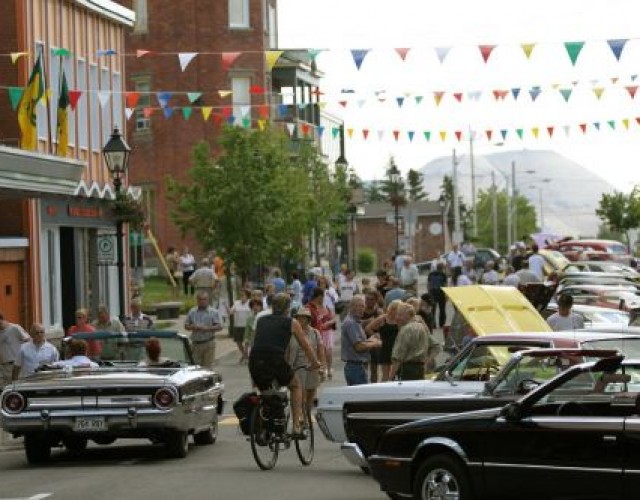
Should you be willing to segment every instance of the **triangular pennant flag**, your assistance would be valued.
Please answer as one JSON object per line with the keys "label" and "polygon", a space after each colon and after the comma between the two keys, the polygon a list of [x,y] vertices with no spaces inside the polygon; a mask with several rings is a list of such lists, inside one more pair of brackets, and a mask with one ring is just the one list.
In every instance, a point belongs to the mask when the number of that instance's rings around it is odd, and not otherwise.
{"label": "triangular pennant flag", "polygon": [[346,107],[348,103],[346,100],[341,100],[343,101],[338,101],[338,102],[342,107],[346,108]]}
{"label": "triangular pennant flag", "polygon": [[29,54],[28,52],[15,52],[10,54],[11,60],[13,64],[15,64],[17,60],[21,57],[25,56]]}
{"label": "triangular pennant flag", "polygon": [[213,119],[214,125],[219,126],[221,125],[224,120],[224,116],[222,114],[218,113],[213,113]]}
{"label": "triangular pennant flag", "polygon": [[278,115],[280,118],[285,117],[288,113],[288,105],[284,104],[279,104],[278,107]]}
{"label": "triangular pennant flag", "polygon": [[115,55],[117,54],[116,50],[112,49],[99,49],[96,51],[96,55],[99,56],[108,56]]}
{"label": "triangular pennant flag", "polygon": [[347,131],[347,135],[350,140],[353,136],[354,130],[353,128],[349,128],[345,131]]}
{"label": "triangular pennant flag", "polygon": [[539,135],[539,127],[533,127],[531,130],[533,137],[537,139]]}
{"label": "triangular pennant flag", "polygon": [[594,125],[595,129],[599,131],[600,129],[600,123],[599,121],[597,122],[593,122],[593,127]]}
{"label": "triangular pennant flag", "polygon": [[270,112],[269,105],[267,104],[262,104],[258,106],[258,112],[260,117],[264,119],[268,119],[269,117]]}
{"label": "triangular pennant flag", "polygon": [[456,131],[454,132],[456,139],[457,137],[458,142],[460,142],[462,137],[462,131]]}
{"label": "triangular pennant flag", "polygon": [[70,90],[69,93],[69,104],[73,112],[74,111],[75,111],[78,101],[82,94],[82,91],[76,90]]}
{"label": "triangular pennant flag", "polygon": [[184,120],[189,120],[192,115],[192,111],[193,111],[192,107],[183,107],[182,109],[182,113]]}
{"label": "triangular pennant flag", "polygon": [[633,74],[634,75],[631,75],[630,79],[632,80],[630,81],[634,81],[636,80],[638,76],[637,74]]}
{"label": "triangular pennant flag", "polygon": [[[291,123],[287,123],[286,126],[286,128],[290,137],[293,137],[295,130],[295,124]],[[335,129],[338,130],[340,129]]]}
{"label": "triangular pennant flag", "polygon": [[565,136],[569,136],[570,134],[570,126],[568,125],[564,125],[563,127],[565,134]]}
{"label": "triangular pennant flag", "polygon": [[304,123],[304,121],[301,125],[301,129],[304,136],[308,136],[310,131],[310,126],[308,123]]}
{"label": "triangular pennant flag", "polygon": [[234,124],[236,121],[236,117],[233,115],[232,115],[228,117],[227,118],[226,120],[229,125],[234,125]]}
{"label": "triangular pennant flag", "polygon": [[411,48],[396,48],[395,50],[404,62],[406,59],[407,54],[410,49]]}
{"label": "triangular pennant flag", "polygon": [[431,135],[431,131],[424,131],[423,134],[427,142],[430,142]]}
{"label": "triangular pennant flag", "polygon": [[276,63],[283,53],[285,51],[279,50],[268,50],[270,51],[265,51],[265,57],[269,71],[272,71]]}
{"label": "triangular pennant flag", "polygon": [[611,39],[606,41],[607,42],[615,57],[619,61],[623,50],[628,40],[626,39]]}
{"label": "triangular pennant flag", "polygon": [[189,102],[192,104],[196,101],[202,97],[203,93],[201,92],[188,92],[187,95]]}
{"label": "triangular pennant flag", "polygon": [[[251,126],[251,118],[247,117],[244,117],[241,122],[241,126],[246,129],[250,128]],[[260,122],[264,120],[258,120],[258,128],[263,131],[263,126]]]}
{"label": "triangular pennant flag", "polygon": [[170,118],[172,116],[174,109],[174,108],[166,106],[167,107],[163,107],[163,113],[166,119]]}
{"label": "triangular pennant flag", "polygon": [[523,130],[522,128],[518,128],[517,130],[516,128],[516,132],[519,138],[522,139],[523,139]]}
{"label": "triangular pennant flag", "polygon": [[487,138],[488,141],[491,141],[492,139],[493,130],[489,129],[485,131]]}
{"label": "triangular pennant flag", "polygon": [[[258,127],[260,131],[264,131],[266,129],[268,121],[264,119],[258,119],[257,121]],[[243,119],[243,126],[245,126],[245,128],[248,128],[250,124],[250,120],[249,119],[245,119],[244,121]],[[244,122],[248,121],[249,123],[247,124]]]}
{"label": "triangular pennant flag", "polygon": [[151,53],[151,51],[142,49],[138,49],[137,51],[136,49],[136,57],[139,58]]}
{"label": "triangular pennant flag", "polygon": [[377,133],[378,141],[382,141],[382,140],[384,136],[384,130],[378,130]]}
{"label": "triangular pennant flag", "polygon": [[460,102],[462,101],[463,93],[459,92],[455,92],[457,93],[453,93],[453,95],[456,100],[456,101]]}
{"label": "triangular pennant flag", "polygon": [[111,95],[110,91],[99,91],[98,93],[98,97],[101,108],[104,108],[109,101]]}
{"label": "triangular pennant flag", "polygon": [[231,106],[226,106],[222,107],[222,113],[225,118],[228,118],[233,115],[232,114],[233,111]]}
{"label": "triangular pennant flag", "polygon": [[414,137],[415,133],[414,131],[408,131],[407,133],[409,141],[410,142],[412,142]]}
{"label": "triangular pennant flag", "polygon": [[314,61],[316,58],[324,49],[307,49],[307,52],[311,60]]}
{"label": "triangular pennant flag", "polygon": [[369,133],[369,129],[363,129],[362,132],[364,140],[367,140]]}
{"label": "triangular pennant flag", "polygon": [[553,136],[554,128],[553,126],[549,126],[548,125],[547,130],[549,137],[551,137]]}
{"label": "triangular pennant flag", "polygon": [[604,87],[597,87],[592,90],[598,99],[599,100],[600,100],[605,89]]}
{"label": "triangular pennant flag", "polygon": [[395,141],[397,142],[399,138],[399,130],[394,130],[392,131]]}
{"label": "triangular pennant flag", "polygon": [[233,92],[230,90],[220,90],[219,89],[218,94],[221,98],[225,98],[231,95],[232,95]]}
{"label": "triangular pennant flag", "polygon": [[201,113],[204,121],[208,121],[213,109],[213,107],[209,106],[205,106],[201,108]]}
{"label": "triangular pennant flag", "polygon": [[445,142],[447,134],[447,132],[443,130],[442,129],[439,133],[440,137],[442,142]]}
{"label": "triangular pennant flag", "polygon": [[235,61],[241,54],[241,52],[223,52],[221,55],[222,63],[222,67],[224,72],[228,72],[231,66]]}
{"label": "triangular pennant flag", "polygon": [[538,96],[539,96],[541,92],[541,88],[538,86],[533,86],[529,91],[532,101],[535,101]]}
{"label": "triangular pennant flag", "polygon": [[611,80],[612,84],[616,85],[619,80],[619,77],[612,77]]}
{"label": "triangular pennant flag", "polygon": [[449,52],[451,48],[452,47],[437,47],[435,48],[436,54],[441,64],[443,63]]}
{"label": "triangular pennant flag", "polygon": [[500,132],[501,136],[503,141],[506,140],[507,134],[508,134],[508,130],[506,129],[501,129]]}
{"label": "triangular pennant flag", "polygon": [[54,56],[66,57],[70,56],[70,52],[68,49],[64,48],[54,48],[56,49],[51,49],[51,54]]}
{"label": "triangular pennant flag", "polygon": [[437,107],[438,106],[439,106],[442,99],[444,95],[444,92],[442,91],[437,91],[433,93],[434,95],[434,99]]}
{"label": "triangular pennant flag", "polygon": [[265,88],[259,85],[252,85],[249,90],[249,91],[251,95],[256,95],[263,94],[267,92]]}
{"label": "triangular pennant flag", "polygon": [[581,51],[585,43],[585,42],[581,41],[576,42],[565,42],[564,45],[573,66],[575,66],[576,62]]}
{"label": "triangular pennant flag", "polygon": [[552,87],[554,90],[558,90],[560,88],[560,84],[558,83],[554,83],[553,85],[552,83]]}
{"label": "triangular pennant flag", "polygon": [[169,92],[158,92],[156,95],[157,100],[161,108],[167,107],[171,98],[173,94]]}
{"label": "triangular pennant flag", "polygon": [[135,108],[141,95],[137,92],[126,92],[125,95],[126,107],[131,108]]}
{"label": "triangular pennant flag", "polygon": [[12,108],[14,111],[16,110],[24,91],[23,87],[9,87],[8,92]]}
{"label": "triangular pennant flag", "polygon": [[195,52],[185,52],[183,53],[178,53],[178,56],[181,69],[184,72],[189,63],[199,54]]}
{"label": "triangular pennant flag", "polygon": [[638,86],[636,85],[634,86],[626,86],[625,88],[629,94],[632,99],[634,98],[638,89]]}
{"label": "triangular pennant flag", "polygon": [[359,99],[357,102],[358,107],[361,108],[366,104],[366,100],[364,99]]}
{"label": "triangular pennant flag", "polygon": [[242,118],[246,117],[250,112],[251,108],[251,106],[249,105],[239,106],[240,112],[240,114]]}
{"label": "triangular pennant flag", "polygon": [[624,128],[627,130],[629,129],[629,119],[626,118],[621,120]]}
{"label": "triangular pennant flag", "polygon": [[322,138],[325,130],[325,126],[321,125],[320,124],[317,128],[318,137],[321,138]]}
{"label": "triangular pennant flag", "polygon": [[520,88],[512,88],[511,91],[512,95],[515,101],[516,100],[517,100],[521,90]]}
{"label": "triangular pennant flag", "polygon": [[520,45],[527,59],[529,59],[534,48],[536,44],[534,43],[524,43]]}
{"label": "triangular pennant flag", "polygon": [[487,63],[488,60],[496,46],[494,45],[479,45],[478,47],[485,63]]}
{"label": "triangular pennant flag", "polygon": [[134,115],[135,111],[135,109],[131,108],[125,108],[125,116],[127,121]]}
{"label": "triangular pennant flag", "polygon": [[612,130],[615,130],[616,126],[615,124],[615,120],[608,120],[607,122],[609,126]]}
{"label": "triangular pennant flag", "polygon": [[580,126],[579,127],[583,133],[583,134],[586,133],[587,128],[587,124],[586,123],[582,123],[578,125]]}
{"label": "triangular pennant flag", "polygon": [[402,108],[403,103],[405,98],[403,97],[397,97],[396,100],[399,108]]}
{"label": "triangular pennant flag", "polygon": [[423,96],[419,95],[420,96],[414,96],[415,101],[416,105],[419,105],[423,99]]}
{"label": "triangular pennant flag", "polygon": [[149,107],[145,107],[144,109],[143,107],[143,116],[148,119],[151,118],[154,112],[154,108]]}
{"label": "triangular pennant flag", "polygon": [[640,117],[637,117],[635,118],[638,125],[640,125]]}
{"label": "triangular pennant flag", "polygon": [[563,98],[564,98],[565,102],[568,102],[570,97],[572,93],[572,89],[560,89],[559,91]]}
{"label": "triangular pennant flag", "polygon": [[479,101],[482,95],[482,91],[470,91],[472,92],[468,92],[467,95],[468,99],[472,101]]}
{"label": "triangular pennant flag", "polygon": [[360,70],[363,62],[365,58],[369,51],[369,49],[352,49],[351,52],[354,61],[358,70]]}
{"label": "triangular pennant flag", "polygon": [[332,127],[332,138],[335,139],[337,138],[340,132],[340,128],[338,127]]}

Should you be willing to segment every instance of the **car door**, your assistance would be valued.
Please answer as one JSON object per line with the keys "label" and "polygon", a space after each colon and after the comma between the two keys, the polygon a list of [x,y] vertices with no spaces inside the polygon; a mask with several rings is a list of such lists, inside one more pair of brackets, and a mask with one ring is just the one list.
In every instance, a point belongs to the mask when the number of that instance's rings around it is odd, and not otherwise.
{"label": "car door", "polygon": [[487,439],[484,469],[488,498],[573,499],[601,499],[622,498],[622,463],[624,447],[623,436],[624,418],[594,415],[557,415],[551,414],[525,416],[515,421],[508,421],[503,417],[498,417]]}
{"label": "car door", "polygon": [[[625,430],[624,441],[625,445],[623,483],[623,498],[626,500],[633,500],[637,499],[640,491],[640,415],[636,414],[629,417],[625,420]],[[640,413],[640,408],[636,404],[636,413]]]}

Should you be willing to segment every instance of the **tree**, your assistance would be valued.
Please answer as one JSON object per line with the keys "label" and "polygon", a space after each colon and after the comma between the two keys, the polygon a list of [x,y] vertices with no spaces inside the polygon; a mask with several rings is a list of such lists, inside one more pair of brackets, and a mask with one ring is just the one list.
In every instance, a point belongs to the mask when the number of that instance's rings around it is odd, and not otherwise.
{"label": "tree", "polygon": [[371,203],[382,202],[386,201],[385,195],[381,192],[380,185],[379,181],[374,180],[366,187],[365,192],[365,198],[367,203]]}
{"label": "tree", "polygon": [[184,233],[191,231],[205,248],[218,248],[228,261],[235,263],[239,274],[245,279],[254,264],[265,262],[279,262],[283,259],[301,259],[305,257],[305,238],[315,226],[320,231],[328,230],[335,213],[345,212],[345,205],[341,197],[344,187],[336,187],[313,145],[303,140],[293,156],[290,139],[280,132],[269,130],[249,130],[236,127],[225,127],[219,137],[222,153],[214,160],[207,143],[201,143],[194,148],[192,168],[188,172],[189,182],[183,183],[168,178],[169,197],[176,204],[170,215]]}
{"label": "tree", "polygon": [[[443,178],[440,188],[440,195],[445,201],[449,203],[449,215],[448,220],[449,232],[453,233],[454,217],[454,210],[453,206],[454,192],[453,181],[451,177],[446,174]],[[471,223],[471,212],[463,201],[462,196],[458,196],[460,218],[465,240],[469,239],[468,234],[468,228]]]}
{"label": "tree", "polygon": [[424,176],[419,172],[415,170],[411,169],[407,172],[408,196],[409,201],[418,201],[427,199],[428,196],[424,189]]}
{"label": "tree", "polygon": [[[394,207],[404,206],[406,203],[406,189],[405,182],[400,173],[393,157],[390,157],[389,164],[385,172],[385,177],[380,184],[380,191],[386,200]],[[397,178],[393,179],[395,175]]]}
{"label": "tree", "polygon": [[640,227],[640,198],[639,187],[636,185],[629,195],[616,191],[612,194],[604,193],[599,202],[599,206],[596,210],[596,214],[606,223],[607,223],[612,231],[623,233],[628,247],[630,243],[629,230]]}

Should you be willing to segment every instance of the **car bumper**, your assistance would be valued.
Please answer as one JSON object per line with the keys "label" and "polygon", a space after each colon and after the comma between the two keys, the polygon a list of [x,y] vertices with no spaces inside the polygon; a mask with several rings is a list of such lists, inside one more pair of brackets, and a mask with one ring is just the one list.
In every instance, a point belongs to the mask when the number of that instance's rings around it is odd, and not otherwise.
{"label": "car bumper", "polygon": [[344,457],[352,464],[358,467],[368,467],[368,463],[364,455],[357,444],[349,442],[344,442],[341,446],[341,451]]}
{"label": "car bumper", "polygon": [[344,431],[344,427],[342,411],[323,410],[319,408],[316,413],[316,420],[320,429],[327,440],[334,442],[342,443],[348,439]]}
{"label": "car bumper", "polygon": [[391,493],[396,493],[402,495],[411,495],[412,491],[411,471],[412,463],[410,458],[402,458],[379,455],[373,455],[368,458],[368,463],[372,476],[380,485],[381,490]]}

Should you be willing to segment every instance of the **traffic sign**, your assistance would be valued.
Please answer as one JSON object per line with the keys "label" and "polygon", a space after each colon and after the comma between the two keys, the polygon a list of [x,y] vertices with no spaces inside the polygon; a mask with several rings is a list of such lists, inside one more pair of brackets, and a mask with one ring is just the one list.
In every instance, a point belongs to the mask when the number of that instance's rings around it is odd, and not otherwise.
{"label": "traffic sign", "polygon": [[115,237],[111,235],[104,235],[98,235],[97,244],[97,251],[98,249],[97,257],[98,263],[103,264],[108,263],[112,263],[116,260],[115,249]]}

